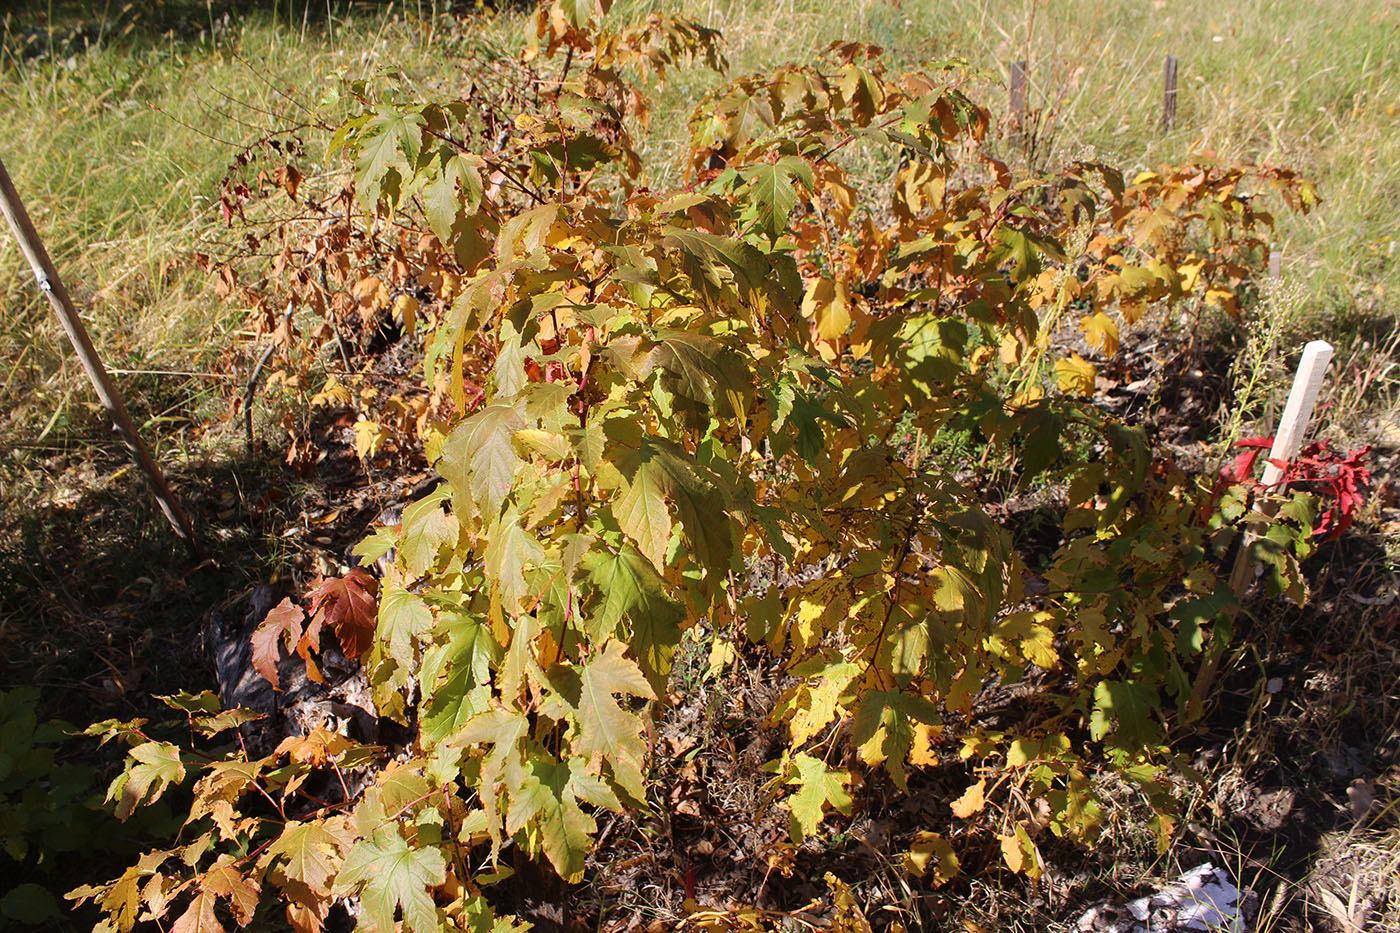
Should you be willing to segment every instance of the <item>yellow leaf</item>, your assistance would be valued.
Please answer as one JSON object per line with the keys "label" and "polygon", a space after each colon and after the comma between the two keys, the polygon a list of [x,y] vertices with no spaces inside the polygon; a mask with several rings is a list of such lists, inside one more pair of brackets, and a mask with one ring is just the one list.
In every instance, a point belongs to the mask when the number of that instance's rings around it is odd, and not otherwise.
{"label": "yellow leaf", "polygon": [[967,819],[984,808],[986,803],[984,795],[986,786],[985,777],[966,789],[963,795],[951,804],[953,815],[961,819]]}
{"label": "yellow leaf", "polygon": [[1066,393],[1078,395],[1092,395],[1094,391],[1096,371],[1091,363],[1074,353],[1070,358],[1057,361],[1054,370],[1059,388]]}
{"label": "yellow leaf", "polygon": [[737,652],[732,642],[717,637],[712,643],[707,662],[705,679],[710,680],[714,678],[737,659]]}
{"label": "yellow leaf", "polygon": [[909,763],[915,767],[930,767],[938,764],[940,759],[934,747],[934,740],[942,734],[942,727],[919,722],[914,729],[914,734],[909,756]]}
{"label": "yellow leaf", "polygon": [[352,294],[359,306],[362,314],[366,314],[381,310],[389,305],[390,299],[388,290],[380,279],[375,276],[368,276],[357,281],[352,288]]}
{"label": "yellow leaf", "polygon": [[541,454],[548,462],[558,462],[567,459],[573,452],[567,438],[562,435],[538,429],[527,428],[515,432],[512,439],[528,450]]}
{"label": "yellow leaf", "polygon": [[310,403],[312,407],[325,406],[347,406],[351,404],[352,398],[351,391],[334,376],[330,376],[327,380],[322,389],[313,396]]}
{"label": "yellow leaf", "polygon": [[415,329],[419,304],[416,298],[407,294],[402,294],[395,301],[393,307],[393,313],[402,323],[407,335],[412,336]]}
{"label": "yellow leaf", "polygon": [[1019,873],[1024,869],[1024,853],[1016,834],[999,836],[1000,845],[1004,861],[1010,870]]}
{"label": "yellow leaf", "polygon": [[802,313],[816,324],[818,335],[823,341],[834,341],[845,335],[850,327],[852,319],[848,293],[845,284],[821,277],[810,280],[802,305]]}
{"label": "yellow leaf", "polygon": [[999,347],[1001,361],[1008,366],[1016,364],[1020,361],[1024,347],[1020,338],[1014,335],[1009,334],[1002,337]]}
{"label": "yellow leaf", "polygon": [[1086,339],[1090,346],[1097,348],[1107,356],[1111,356],[1117,353],[1120,343],[1119,329],[1114,321],[1100,310],[1091,315],[1087,315],[1081,318],[1081,326],[1084,330]]}
{"label": "yellow leaf", "polygon": [[923,877],[932,870],[931,883],[936,887],[956,876],[959,870],[959,860],[951,845],[939,833],[920,831],[916,835],[904,861],[905,868],[918,877]]}
{"label": "yellow leaf", "polygon": [[387,431],[377,422],[362,418],[355,423],[355,439],[354,443],[357,454],[361,459],[367,459],[374,456],[378,452],[389,435]]}

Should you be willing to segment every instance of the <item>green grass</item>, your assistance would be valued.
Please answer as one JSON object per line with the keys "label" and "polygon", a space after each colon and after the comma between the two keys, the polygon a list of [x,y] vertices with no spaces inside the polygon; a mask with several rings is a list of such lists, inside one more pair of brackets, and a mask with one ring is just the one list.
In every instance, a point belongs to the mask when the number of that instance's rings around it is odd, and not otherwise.
{"label": "green grass", "polygon": [[[1005,110],[1005,65],[1014,58],[1028,61],[1028,103],[1039,124],[1033,160],[1042,167],[1090,154],[1132,169],[1181,160],[1201,151],[1300,168],[1319,180],[1326,202],[1307,218],[1278,210],[1286,276],[1304,289],[1290,337],[1329,336],[1348,358],[1393,321],[1400,280],[1394,218],[1400,210],[1400,12],[1392,3],[1360,3],[1345,16],[1324,0],[1160,3],[1107,2],[861,2],[842,4],[797,0],[671,4],[626,0],[612,14],[626,20],[654,11],[681,11],[722,30],[736,74],[804,58],[837,38],[855,38],[885,45],[898,66],[958,56],[977,69],[972,91],[999,115]],[[208,378],[123,375],[121,379],[143,419],[163,416],[177,428],[213,415],[229,373],[227,350],[240,346],[240,311],[214,299],[190,257],[221,230],[212,203],[223,168],[238,147],[275,127],[339,116],[318,100],[338,79],[398,66],[434,94],[466,81],[443,39],[481,36],[508,46],[521,42],[523,18],[517,11],[462,25],[418,15],[433,4],[398,7],[334,6],[331,18],[307,4],[250,4],[240,17],[221,17],[218,6],[184,1],[112,17],[56,13],[57,30],[86,25],[87,47],[71,42],[33,60],[6,54],[0,73],[0,151],[50,250],[82,306],[102,354],[113,369],[212,373]],[[0,433],[14,444],[54,443],[99,424],[91,395],[8,237],[0,245],[0,413]],[[689,68],[658,91],[656,154],[682,156],[690,107],[717,77]],[[1178,125],[1170,134],[1159,131],[1162,59],[1170,52],[1181,60]],[[1379,415],[1395,403],[1394,376],[1379,380],[1361,410]],[[44,23],[45,4],[10,17],[10,38]],[[325,136],[312,132],[306,140],[314,152]]]}

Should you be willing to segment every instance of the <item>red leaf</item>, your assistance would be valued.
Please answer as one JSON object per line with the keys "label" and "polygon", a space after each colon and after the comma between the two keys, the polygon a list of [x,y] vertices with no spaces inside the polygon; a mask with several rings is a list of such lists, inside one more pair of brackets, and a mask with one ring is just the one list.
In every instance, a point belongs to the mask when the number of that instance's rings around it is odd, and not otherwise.
{"label": "red leaf", "polygon": [[360,568],[352,568],[343,578],[328,578],[309,594],[312,612],[323,617],[335,632],[347,657],[357,658],[369,650],[376,625],[378,582],[372,575]]}
{"label": "red leaf", "polygon": [[284,642],[289,652],[302,636],[303,610],[285,597],[279,604],[270,611],[251,636],[253,668],[276,689],[280,691],[278,669],[279,656],[278,643]]}

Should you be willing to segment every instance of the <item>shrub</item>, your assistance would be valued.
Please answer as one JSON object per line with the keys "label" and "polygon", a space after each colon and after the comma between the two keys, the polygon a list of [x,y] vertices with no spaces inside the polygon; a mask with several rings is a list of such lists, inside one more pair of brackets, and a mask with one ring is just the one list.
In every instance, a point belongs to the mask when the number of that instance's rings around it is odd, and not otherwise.
{"label": "shrub", "polygon": [[[380,714],[407,726],[413,739],[392,757],[325,731],[288,739],[263,759],[217,745],[192,754],[113,723],[135,746],[114,791],[125,810],[198,773],[186,842],[147,856],[114,883],[82,890],[128,930],[142,911],[196,928],[225,911],[243,926],[274,891],[296,929],[320,929],[333,899],[358,896],[365,928],[512,929],[481,893],[500,873],[470,868],[510,847],[573,882],[584,876],[600,811],[647,807],[651,707],[663,698],[681,637],[694,626],[781,657],[793,681],[771,716],[788,737],[769,769],[795,845],[856,804],[859,771],[880,769],[902,791],[911,771],[959,757],[977,779],[951,806],[971,837],[995,840],[1009,868],[1036,877],[1043,866],[1029,820],[1009,800],[1041,800],[1052,833],[1087,844],[1103,825],[1102,775],[1133,784],[1156,810],[1160,840],[1171,835],[1172,795],[1160,772],[1168,728],[1192,697],[1192,671],[1231,595],[1215,568],[1233,527],[1212,514],[1212,489],[1154,455],[1144,432],[1094,407],[1095,365],[1055,348],[1070,323],[1105,357],[1151,303],[1189,315],[1240,314],[1240,293],[1264,254],[1271,219],[1250,196],[1268,186],[1304,209],[1316,198],[1309,184],[1278,168],[1195,163],[1126,179],[1109,165],[1081,163],[1049,176],[1018,177],[989,147],[990,114],[966,96],[957,62],[894,76],[871,46],[837,44],[814,63],[729,81],[697,105],[684,185],[652,191],[634,134],[647,126],[646,102],[633,79],[699,60],[722,67],[717,34],[667,17],[614,31],[590,3],[554,3],[534,18],[535,45],[458,101],[422,102],[389,79],[351,85],[357,106],[334,139],[352,157],[361,216],[345,213],[285,241],[270,307],[298,304],[336,314],[389,312],[423,337],[425,390],[396,435],[421,442],[444,482],[359,547],[365,560],[393,555],[381,582],[358,570],[315,591],[310,614],[288,601],[255,637],[266,662],[284,645],[312,661],[325,627],[366,667]],[[981,445],[1014,465],[1015,482],[1063,489],[1062,541],[1041,574],[1031,574],[991,512],[990,489],[908,438]],[[925,831],[910,854],[910,870],[941,883],[958,871],[953,839]],[[978,718],[980,695],[1020,685],[1036,698],[1015,721],[995,729]],[[215,737],[239,720],[204,701],[170,701]],[[332,801],[304,794],[310,774],[331,771],[341,789]],[[1065,456],[1072,436],[1090,456]]]}

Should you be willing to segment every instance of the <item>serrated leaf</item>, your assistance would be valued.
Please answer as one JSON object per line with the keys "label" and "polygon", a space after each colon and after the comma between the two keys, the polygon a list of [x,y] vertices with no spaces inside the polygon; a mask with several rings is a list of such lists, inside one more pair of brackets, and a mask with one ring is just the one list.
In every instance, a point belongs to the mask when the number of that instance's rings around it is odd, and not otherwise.
{"label": "serrated leaf", "polygon": [[473,693],[480,685],[489,684],[492,668],[501,658],[501,650],[492,637],[486,621],[463,612],[443,612],[438,625],[439,638],[446,633],[446,641],[424,651],[419,677],[423,700],[420,716],[422,740],[429,746],[445,741],[460,730],[473,716],[485,710],[485,701],[478,702]]}
{"label": "serrated leaf", "polygon": [[335,877],[342,863],[345,841],[321,821],[304,822],[291,821],[284,826],[280,835],[271,842],[257,864],[268,873],[268,877],[287,896],[306,905],[329,898]]}
{"label": "serrated leaf", "polygon": [[580,808],[574,780],[576,774],[581,774],[582,760],[577,760],[570,766],[541,757],[532,757],[527,764],[521,785],[512,795],[506,827],[508,833],[514,834],[531,823],[539,829],[543,851],[559,874],[566,882],[572,883],[582,878],[586,856],[591,846],[591,836],[596,830],[596,821]]}
{"label": "serrated leaf", "polygon": [[787,779],[787,784],[799,786],[799,790],[786,800],[792,815],[791,826],[793,841],[798,843],[815,832],[825,815],[826,808],[831,807],[848,816],[852,813],[853,800],[846,788],[851,782],[850,771],[828,769],[823,760],[804,754],[798,754],[791,759],[797,773]]}
{"label": "serrated leaf", "polygon": [[371,117],[361,130],[356,169],[356,185],[361,201],[372,210],[379,199],[384,178],[390,168],[397,166],[403,169],[402,176],[410,175],[418,157],[421,146],[421,131],[419,127],[423,121],[421,113],[380,112]]}
{"label": "serrated leaf", "polygon": [[937,708],[927,699],[896,691],[869,691],[860,697],[855,707],[852,724],[852,741],[857,747],[860,758],[871,767],[884,764],[896,786],[904,790],[906,786],[904,763],[914,742],[917,724],[936,725],[940,722]]}
{"label": "serrated leaf", "polygon": [[455,428],[443,443],[441,473],[455,488],[467,491],[480,512],[489,519],[496,516],[514,483],[516,472],[521,463],[513,444],[514,434],[526,426],[522,401],[512,405],[489,405],[468,418]]}
{"label": "serrated leaf", "polygon": [[422,598],[393,583],[388,583],[384,589],[378,612],[378,639],[375,647],[405,671],[415,670],[418,666],[418,641],[435,626],[432,612]]}
{"label": "serrated leaf", "polygon": [[799,197],[795,182],[801,182],[810,192],[815,186],[811,165],[799,157],[789,155],[770,163],[760,164],[744,172],[747,184],[746,197],[755,210],[758,227],[773,241],[787,232],[789,216]]}
{"label": "serrated leaf", "polygon": [[311,612],[331,625],[347,657],[358,658],[370,649],[376,626],[376,602],[379,585],[377,580],[366,571],[359,567],[350,569],[343,577],[329,577],[308,594]]}
{"label": "serrated leaf", "polygon": [[405,929],[413,930],[435,930],[440,925],[431,890],[446,880],[446,859],[439,849],[431,847],[415,849],[394,829],[382,829],[356,844],[349,854],[336,880],[335,890],[341,894],[358,893],[364,910],[361,920],[362,928],[387,933],[395,931],[395,911],[401,909]]}
{"label": "serrated leaf", "polygon": [[1113,356],[1119,350],[1119,330],[1116,323],[1100,310],[1082,317],[1080,322],[1088,344],[1098,349],[1106,356]]}
{"label": "serrated leaf", "polygon": [[493,523],[488,531],[486,548],[482,556],[488,580],[492,586],[492,598],[512,614],[520,612],[526,600],[531,594],[526,575],[529,570],[542,564],[545,558],[545,552],[538,538],[521,526],[518,515],[512,505]]}
{"label": "serrated leaf", "polygon": [[285,598],[270,611],[251,636],[251,662],[256,672],[276,690],[280,691],[278,665],[280,660],[279,644],[284,645],[290,655],[303,633],[304,611],[289,599]]}
{"label": "serrated leaf", "polygon": [[170,933],[226,933],[225,927],[219,922],[215,914],[216,896],[211,892],[202,888],[197,890],[195,896],[186,909],[174,922],[170,929]]}
{"label": "serrated leaf", "polygon": [[629,643],[653,689],[659,692],[665,689],[675,651],[681,637],[680,624],[684,616],[684,608],[666,594],[664,581],[651,564],[633,546],[625,545],[616,552],[591,551],[583,558],[583,566],[592,581],[598,588],[602,598],[589,625],[592,636],[601,641],[614,634],[624,616],[631,622],[632,636]]}
{"label": "serrated leaf", "polygon": [[241,928],[251,921],[259,899],[259,887],[256,881],[246,876],[235,866],[233,856],[225,854],[219,857],[216,863],[207,870],[200,880],[200,888],[226,901],[235,921]]}
{"label": "serrated leaf", "polygon": [[491,746],[480,762],[478,790],[493,838],[499,843],[499,824],[501,820],[499,805],[502,789],[507,786],[518,786],[523,774],[524,765],[519,746],[529,726],[523,713],[498,705],[473,717],[451,741],[451,745],[465,748],[486,743]]}
{"label": "serrated leaf", "polygon": [[648,436],[641,438],[636,454],[629,455],[631,473],[628,488],[612,507],[620,528],[635,541],[639,550],[658,568],[663,567],[666,545],[670,538],[672,523],[667,501],[674,503],[683,529],[692,546],[690,556],[709,573],[727,573],[732,562],[734,546],[724,498],[712,479],[703,473],[693,459],[672,444],[660,438]]}
{"label": "serrated leaf", "polygon": [[113,781],[108,790],[107,799],[118,801],[115,813],[122,822],[129,818],[138,804],[156,802],[171,785],[180,783],[185,777],[185,765],[181,760],[179,747],[163,742],[149,742],[132,748],[126,770]]}
{"label": "serrated leaf", "polygon": [[951,808],[954,816],[960,819],[967,819],[984,808],[986,782],[985,777],[973,785],[969,786],[959,798],[951,803]]}
{"label": "serrated leaf", "polygon": [[444,483],[430,495],[405,507],[401,520],[401,530],[397,537],[399,561],[411,578],[421,576],[429,571],[444,548],[456,544],[460,530],[459,520],[445,511],[444,504],[450,500],[451,489]]}
{"label": "serrated leaf", "polygon": [[1093,364],[1074,353],[1069,357],[1058,360],[1055,365],[1054,372],[1059,388],[1068,394],[1083,396],[1092,396],[1095,391],[1096,371]]}
{"label": "serrated leaf", "polygon": [[905,867],[917,877],[931,876],[930,881],[936,887],[957,876],[960,869],[959,860],[950,843],[938,833],[925,831],[921,831],[916,834],[904,861]]}
{"label": "serrated leaf", "polygon": [[789,722],[792,739],[792,747],[798,747],[823,729],[836,717],[841,695],[851,683],[862,672],[859,665],[844,661],[828,665],[815,676],[816,684],[806,691],[805,701],[793,714]]}
{"label": "serrated leaf", "polygon": [[824,277],[816,277],[809,282],[801,307],[803,315],[813,321],[821,340],[834,341],[844,336],[850,328],[852,317],[849,296],[845,283]]}
{"label": "serrated leaf", "polygon": [[1156,689],[1149,684],[1137,681],[1100,681],[1094,688],[1094,705],[1090,722],[1091,737],[1097,742],[1112,733],[1116,736],[1115,744],[1128,749],[1140,749],[1161,740],[1161,730],[1152,714],[1160,705],[1160,698]]}
{"label": "serrated leaf", "polygon": [[626,490],[613,505],[612,511],[620,529],[634,541],[639,551],[656,567],[663,567],[666,547],[671,535],[672,519],[665,497],[666,484],[662,464],[647,461],[641,465],[629,480]]}
{"label": "serrated leaf", "polygon": [[625,656],[623,643],[614,640],[609,642],[601,653],[595,654],[580,671],[581,689],[577,711],[580,729],[572,747],[579,754],[600,759],[608,763],[618,784],[636,801],[646,800],[643,782],[646,747],[645,726],[640,716],[621,709],[613,694],[644,699],[655,699],[655,694],[635,662]]}

